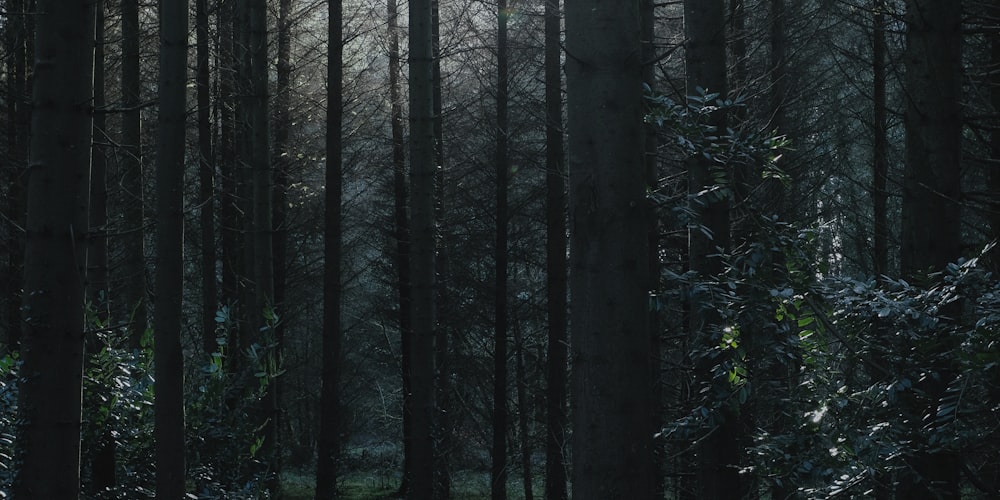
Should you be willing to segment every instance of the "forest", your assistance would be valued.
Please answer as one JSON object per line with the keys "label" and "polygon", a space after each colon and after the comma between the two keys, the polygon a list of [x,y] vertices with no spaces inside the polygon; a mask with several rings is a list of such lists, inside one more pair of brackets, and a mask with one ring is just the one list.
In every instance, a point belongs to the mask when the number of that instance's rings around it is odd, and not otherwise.
{"label": "forest", "polygon": [[697,500],[871,498],[879,500],[1000,498],[1000,3],[979,0],[0,0],[0,498],[33,499],[655,499]]}

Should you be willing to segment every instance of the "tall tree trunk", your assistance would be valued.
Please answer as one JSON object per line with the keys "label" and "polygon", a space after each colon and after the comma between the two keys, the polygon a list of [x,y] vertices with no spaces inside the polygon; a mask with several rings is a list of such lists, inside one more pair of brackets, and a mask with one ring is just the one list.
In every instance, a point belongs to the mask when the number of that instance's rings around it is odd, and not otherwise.
{"label": "tall tree trunk", "polygon": [[[249,0],[249,46],[251,66],[250,71],[252,93],[250,100],[250,162],[253,170],[252,181],[253,213],[253,268],[255,299],[255,308],[250,312],[251,318],[250,324],[259,326],[254,331],[265,336],[258,341],[263,345],[270,346],[267,356],[276,366],[281,357],[281,344],[277,343],[272,327],[277,318],[274,314],[274,275],[272,217],[273,213],[272,196],[272,174],[270,156],[268,75],[269,71],[266,0]],[[266,484],[272,498],[280,498],[280,455],[278,451],[278,388],[280,379],[275,373],[268,373],[269,380],[262,401],[261,426],[263,430],[262,454],[267,466]]]}
{"label": "tall tree trunk", "polygon": [[122,278],[125,282],[123,302],[126,309],[131,347],[138,348],[147,325],[147,318],[144,229],[143,156],[141,141],[141,113],[140,40],[138,0],[121,0],[122,20],[122,103],[125,110],[122,116],[121,130],[123,207],[124,223]]}
{"label": "tall tree trunk", "polygon": [[401,365],[402,399],[403,463],[402,480],[398,494],[403,497],[408,491],[412,469],[412,428],[410,366],[412,343],[412,311],[410,257],[410,232],[408,210],[408,190],[405,163],[405,151],[401,95],[399,78],[400,70],[400,58],[398,16],[396,0],[387,0],[388,35],[390,40],[389,55],[389,85],[391,112],[391,140],[394,198],[394,227],[396,243],[395,263],[397,276],[397,290],[401,347]]}
{"label": "tall tree trunk", "polygon": [[9,37],[8,74],[7,78],[8,90],[8,144],[9,180],[7,180],[6,209],[9,219],[4,222],[7,227],[6,247],[8,260],[6,264],[6,314],[5,322],[6,334],[2,341],[6,343],[5,349],[16,349],[19,344],[22,330],[21,311],[24,271],[23,266],[25,237],[24,230],[25,198],[28,133],[30,126],[30,110],[27,92],[27,64],[29,39],[32,35],[27,30],[28,18],[25,14],[25,0],[12,0],[7,7],[12,14],[6,27]]}
{"label": "tall tree trunk", "polygon": [[[110,313],[109,306],[107,224],[107,154],[106,147],[108,140],[106,123],[105,66],[105,0],[96,0],[96,37],[94,63],[94,139],[91,152],[89,227],[87,262],[87,300],[94,318],[102,327],[107,323]],[[108,424],[101,433],[97,448],[89,458],[91,466],[91,485],[94,491],[101,491],[116,486],[116,441]],[[97,337],[85,341],[85,350],[92,353],[102,348]],[[96,325],[88,324],[89,329]]]}
{"label": "tall tree trunk", "polygon": [[520,431],[521,471],[522,475],[523,494],[525,500],[533,500],[533,483],[531,459],[532,455],[531,440],[529,425],[529,409],[527,401],[527,383],[524,356],[524,340],[521,330],[515,320],[514,324],[515,360],[515,369],[516,391],[518,414],[518,427]]}
{"label": "tall tree trunk", "polygon": [[80,491],[80,435],[82,423],[81,402],[83,362],[84,281],[86,266],[92,113],[87,105],[92,100],[96,8],[94,2],[81,2],[68,6],[52,0],[39,0],[37,7],[37,30],[30,159],[31,168],[28,191],[24,305],[19,430],[20,465],[14,487],[16,498],[78,498]]}
{"label": "tall tree trunk", "polygon": [[187,0],[160,3],[160,40],[159,108],[156,181],[157,197],[157,250],[154,354],[155,364],[154,438],[156,443],[156,493],[158,498],[182,498],[185,492],[184,376],[181,332],[183,285],[183,236],[186,97],[188,14]]}
{"label": "tall tree trunk", "polygon": [[[435,159],[437,169],[435,181],[435,218],[439,227],[436,259],[438,284],[436,297],[439,317],[448,317],[451,313],[449,295],[450,265],[450,243],[449,231],[444,220],[446,201],[446,175],[443,130],[443,113],[440,38],[440,0],[432,0],[432,38],[433,64],[432,71]],[[435,334],[436,397],[435,452],[435,477],[434,494],[436,499],[447,500],[451,498],[451,485],[449,455],[452,445],[452,425],[449,411],[451,391],[450,344],[449,339],[452,329],[446,324],[441,324]]]}
{"label": "tall tree trunk", "polygon": [[91,160],[89,226],[87,278],[87,300],[97,320],[102,324],[106,322],[109,316],[109,306],[107,224],[107,155],[106,146],[109,142],[107,132],[105,82],[105,4],[104,0],[97,0],[96,7],[97,16],[94,70],[94,106],[95,110],[93,126],[95,139],[92,147]]}
{"label": "tall tree trunk", "polygon": [[888,179],[888,150],[886,84],[886,29],[884,0],[873,0],[873,101],[873,185],[872,189],[874,225],[873,241],[874,245],[873,270],[877,279],[882,280],[888,273],[889,254],[888,250],[889,230],[887,207],[888,203],[887,183]]}
{"label": "tall tree trunk", "polygon": [[328,41],[327,81],[326,182],[324,226],[324,294],[322,387],[320,421],[319,458],[317,464],[317,479],[316,500],[337,498],[337,464],[341,450],[342,420],[340,413],[340,375],[342,334],[341,329],[342,237],[342,133],[343,111],[342,91],[343,87],[343,21],[341,0],[328,0]]}
{"label": "tall tree trunk", "polygon": [[[902,207],[901,268],[903,276],[912,277],[929,269],[940,270],[961,255],[960,182],[962,127],[961,97],[962,13],[960,3],[945,3],[928,0],[908,0],[905,18],[907,46],[904,59],[906,104],[904,119],[906,149]],[[913,470],[902,479],[896,493],[899,498],[959,498],[960,458],[953,452],[928,450],[930,443],[916,443],[926,449],[917,452],[909,462]],[[933,415],[939,400],[954,375],[954,367],[939,362],[933,369],[939,377],[927,377],[919,389],[927,396],[917,401],[911,410],[917,414],[929,413]],[[946,315],[955,317],[961,312],[956,303]],[[953,344],[952,340],[941,337],[942,347]]]}
{"label": "tall tree trunk", "polygon": [[507,27],[508,13],[506,0],[498,0],[496,112],[497,116],[495,161],[496,175],[495,199],[496,205],[496,235],[494,251],[495,265],[494,370],[492,437],[491,496],[493,500],[506,500],[506,483],[508,475],[506,445],[507,421],[507,341],[508,319],[507,305],[508,257],[508,214],[507,199],[509,166],[507,146],[508,112],[508,70]]}
{"label": "tall tree trunk", "polygon": [[[990,134],[991,164],[989,178],[993,204],[990,221],[993,239],[1000,240],[1000,127],[994,127]],[[1000,71],[993,71],[990,80],[990,90],[992,107],[994,115],[1000,115]],[[990,66],[995,70],[1000,68],[1000,30],[994,30],[990,38],[991,48]],[[1000,20],[1000,6],[994,5],[991,13],[994,19]],[[994,261],[998,260],[994,257]]]}
{"label": "tall tree trunk", "polygon": [[[660,283],[660,219],[654,212],[650,218],[647,232],[649,273],[652,278],[650,285],[650,296],[656,305],[649,308],[650,374],[652,408],[649,435],[653,441],[653,491],[656,498],[662,499],[665,494],[665,478],[664,474],[665,458],[664,442],[661,438],[664,423],[662,366],[661,315],[658,301],[661,300]],[[640,4],[641,12],[641,36],[643,68],[643,82],[654,90],[657,86],[655,73],[656,65],[652,63],[656,57],[655,34],[655,4],[653,0],[642,0]],[[655,193],[659,190],[658,151],[658,141],[656,128],[650,123],[645,126],[643,139],[645,176],[648,193]]]}
{"label": "tall tree trunk", "polygon": [[433,497],[434,463],[433,425],[435,412],[434,367],[436,315],[434,190],[435,184],[433,109],[433,40],[431,0],[411,0],[409,7],[409,37],[410,55],[409,84],[411,227],[412,312],[413,328],[410,368],[411,398],[411,458],[410,495],[414,498],[429,498]]}
{"label": "tall tree trunk", "polygon": [[[287,220],[288,206],[286,193],[289,182],[289,170],[291,163],[290,139],[292,122],[291,115],[291,83],[292,75],[291,52],[292,27],[291,16],[292,0],[279,0],[278,35],[277,84],[275,100],[275,122],[273,164],[273,217],[274,305],[277,310],[286,312],[287,270],[287,239],[288,235]],[[279,322],[275,327],[275,340],[277,344],[284,346],[285,322]]]}
{"label": "tall tree trunk", "polygon": [[577,499],[643,499],[652,497],[652,443],[648,432],[651,415],[648,325],[648,212],[643,154],[642,73],[639,2],[609,3],[596,0],[583,0],[566,3],[566,70],[568,95],[570,198],[571,319],[573,344],[573,494]]}
{"label": "tall tree trunk", "polygon": [[546,416],[546,468],[545,491],[547,500],[564,500],[568,499],[565,450],[567,438],[568,420],[566,404],[567,394],[567,283],[566,192],[563,147],[560,24],[559,0],[546,0],[545,5],[545,45],[544,52],[546,127],[546,283],[548,326],[546,388],[547,407]]}
{"label": "tall tree trunk", "polygon": [[196,79],[199,161],[199,198],[201,243],[202,331],[202,341],[205,352],[209,354],[217,350],[215,330],[215,318],[218,304],[216,280],[215,207],[214,187],[215,179],[214,154],[212,148],[212,126],[210,118],[210,86],[208,34],[208,0],[196,0],[196,62],[197,66]]}
{"label": "tall tree trunk", "polygon": [[[693,202],[693,211],[700,216],[699,222],[708,232],[696,229],[689,232],[689,249],[690,269],[698,274],[702,280],[711,280],[723,271],[723,263],[720,254],[728,250],[730,241],[729,202],[726,196],[700,196],[696,194],[720,188],[716,180],[720,166],[700,155],[688,159],[688,180]],[[725,97],[727,90],[724,18],[725,12],[723,0],[688,0],[684,2],[685,17],[687,76],[687,95],[696,95],[698,87]],[[697,447],[699,498],[738,498],[740,479],[738,472],[738,461],[740,453],[738,430],[738,416],[736,412],[719,409],[717,428]],[[710,349],[717,345],[716,332],[720,330],[719,320],[713,312],[693,307],[691,317],[691,336],[697,348]],[[711,384],[725,383],[715,380],[711,362],[704,362],[695,369],[702,383]],[[708,123],[721,133],[727,125],[725,111],[715,111]],[[728,408],[729,404],[721,404],[719,408]]]}
{"label": "tall tree trunk", "polygon": [[[222,276],[220,300],[225,307],[233,308],[239,299],[239,276],[243,260],[240,248],[240,226],[237,191],[237,180],[238,176],[236,140],[238,126],[235,115],[236,101],[236,77],[237,65],[234,36],[235,0],[219,0],[218,22],[220,71],[217,72],[219,81],[220,133],[218,150],[219,174],[221,183],[220,198],[220,241]],[[238,327],[228,332],[227,347],[227,364],[235,370],[235,363],[230,362],[234,356],[239,357]]]}

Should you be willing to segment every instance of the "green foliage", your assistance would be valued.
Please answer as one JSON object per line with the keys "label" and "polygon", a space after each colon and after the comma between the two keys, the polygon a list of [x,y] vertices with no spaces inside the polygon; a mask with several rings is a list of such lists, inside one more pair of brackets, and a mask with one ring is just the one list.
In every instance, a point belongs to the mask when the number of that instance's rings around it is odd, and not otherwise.
{"label": "green foliage", "polygon": [[16,351],[0,358],[0,498],[7,498],[10,494],[10,490],[17,468],[15,444],[17,405],[18,400],[17,379],[21,362]]}

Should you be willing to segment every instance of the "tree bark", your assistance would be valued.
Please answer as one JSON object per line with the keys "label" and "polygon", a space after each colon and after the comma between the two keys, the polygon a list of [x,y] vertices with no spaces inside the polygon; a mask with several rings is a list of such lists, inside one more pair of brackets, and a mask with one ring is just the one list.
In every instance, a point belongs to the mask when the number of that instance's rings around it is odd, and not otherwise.
{"label": "tree bark", "polygon": [[122,103],[124,110],[121,126],[123,210],[125,229],[122,243],[124,256],[122,267],[122,278],[125,282],[123,302],[125,307],[131,348],[138,348],[148,323],[146,292],[145,245],[144,241],[145,223],[143,185],[143,155],[141,143],[141,109],[140,40],[138,0],[121,0],[122,20]]}
{"label": "tree bark", "polygon": [[573,494],[577,499],[643,499],[652,497],[652,443],[648,432],[651,415],[648,326],[648,212],[643,154],[642,73],[639,2],[609,3],[596,0],[584,0],[566,3],[566,65],[569,129],[570,215],[571,319],[573,342]]}
{"label": "tree bark", "polygon": [[341,0],[328,0],[328,41],[327,82],[326,181],[324,227],[324,295],[322,393],[320,419],[319,459],[317,463],[317,479],[316,500],[337,498],[338,461],[342,445],[340,371],[342,355],[341,310],[342,252],[342,138],[343,104],[342,98],[343,82],[343,21]]}
{"label": "tree bark", "polygon": [[186,97],[188,34],[188,0],[160,3],[160,51],[159,104],[156,181],[157,197],[157,249],[154,349],[155,368],[154,437],[156,444],[156,493],[158,498],[182,498],[185,492],[184,376],[181,332],[183,285],[183,236]]}
{"label": "tree bark", "polygon": [[507,147],[508,103],[507,0],[499,0],[497,16],[497,75],[496,112],[497,116],[495,161],[496,175],[495,198],[496,205],[495,240],[494,344],[492,444],[491,459],[491,496],[493,500],[506,500],[507,465],[506,440],[508,411],[507,406],[507,332],[508,328],[507,297],[508,265],[508,213],[507,200],[509,164]]}
{"label": "tree bark", "polygon": [[22,327],[21,312],[24,271],[23,267],[25,236],[25,201],[28,148],[28,132],[30,128],[30,112],[28,100],[26,75],[28,41],[31,35],[28,31],[24,0],[13,0],[7,7],[13,15],[7,25],[9,54],[7,60],[8,147],[9,176],[6,181],[8,188],[5,198],[5,212],[9,218],[5,223],[7,236],[5,244],[7,255],[5,286],[7,300],[4,325],[6,333],[2,340],[5,344],[2,349],[16,349],[20,341]]}
{"label": "tree bark", "polygon": [[887,182],[888,178],[888,150],[886,86],[886,28],[884,0],[873,0],[873,120],[874,129],[873,146],[873,183],[872,187],[874,226],[873,241],[874,250],[873,259],[873,270],[877,279],[881,280],[888,275],[889,249],[888,198]]}
{"label": "tree bark", "polygon": [[92,312],[99,323],[104,324],[108,319],[110,313],[109,308],[108,257],[107,230],[107,152],[106,148],[108,144],[105,107],[106,103],[105,80],[105,0],[97,0],[96,7],[97,16],[94,71],[94,138],[91,155],[90,195],[87,282],[87,298]]}
{"label": "tree bark", "polygon": [[27,210],[22,353],[19,411],[19,435],[20,465],[13,489],[16,498],[78,498],[80,491],[80,446],[83,362],[84,280],[86,268],[92,111],[88,104],[92,100],[96,8],[92,1],[69,3],[40,0],[37,5],[37,31],[31,128],[30,173]]}
{"label": "tree bark", "polygon": [[563,146],[560,23],[559,0],[547,0],[545,4],[545,45],[544,52],[546,127],[546,286],[548,324],[546,388],[547,405],[546,418],[546,468],[545,491],[547,500],[564,500],[568,499],[565,449],[567,438],[568,420],[566,404],[567,394],[567,255],[566,220],[566,188]]}
{"label": "tree bark", "polygon": [[[960,180],[962,125],[961,99],[962,93],[962,10],[960,5],[924,0],[908,0],[905,18],[907,46],[904,58],[906,103],[904,118],[906,152],[903,188],[901,246],[901,268],[903,276],[916,277],[928,270],[941,270],[961,255]],[[902,478],[896,494],[900,498],[959,498],[960,457],[949,451],[929,451],[919,449],[909,461],[912,470]],[[909,409],[916,414],[933,413],[953,376],[955,368],[939,362],[933,369],[939,377],[926,377],[919,388],[927,396],[915,402],[916,407]],[[961,311],[957,304],[943,314],[956,318]],[[941,337],[942,347],[953,344],[953,340]],[[915,443],[926,448],[929,444]]]}
{"label": "tree bark", "polygon": [[387,18],[389,42],[389,85],[391,113],[391,141],[394,199],[394,226],[396,245],[395,261],[397,277],[398,318],[401,343],[401,358],[403,458],[402,479],[398,495],[403,497],[408,491],[412,469],[412,428],[410,366],[412,343],[412,312],[410,257],[410,233],[408,208],[408,191],[405,161],[405,151],[401,95],[399,78],[400,70],[400,57],[398,15],[396,0],[387,0]]}
{"label": "tree bark", "polygon": [[529,425],[529,409],[527,401],[527,382],[524,358],[524,341],[522,332],[515,319],[513,330],[515,346],[515,371],[518,426],[520,437],[520,459],[524,500],[533,500],[533,483],[531,459],[532,455],[531,436]]}
{"label": "tree bark", "polygon": [[210,86],[208,32],[208,9],[207,0],[196,0],[196,79],[199,167],[199,206],[201,246],[201,277],[202,299],[201,309],[202,329],[202,344],[206,353],[211,354],[217,350],[215,330],[215,318],[218,304],[216,280],[216,261],[214,193],[215,174],[214,159],[212,144],[212,126],[210,116]]}
{"label": "tree bark", "polygon": [[433,425],[435,412],[434,367],[436,317],[435,236],[434,198],[436,169],[434,164],[433,93],[433,50],[432,9],[430,0],[411,0],[409,7],[409,86],[410,136],[411,246],[413,336],[411,346],[411,428],[412,462],[410,495],[414,498],[429,498],[433,497],[434,459]]}
{"label": "tree bark", "polygon": [[[704,280],[711,280],[723,271],[722,256],[730,246],[729,200],[727,195],[698,195],[720,187],[716,178],[724,167],[698,154],[688,159],[688,179],[694,214],[699,214],[699,222],[707,232],[697,228],[689,232],[689,267]],[[684,4],[685,13],[687,88],[688,95],[697,95],[697,88],[725,97],[728,91],[724,25],[725,13],[723,0],[686,0]],[[737,413],[725,410],[729,404],[719,404],[716,429],[697,447],[699,498],[738,498],[740,479],[738,473],[738,462],[740,451]],[[697,306],[692,308],[691,321],[691,333],[694,345],[701,349],[711,349],[718,344],[715,334],[721,329],[713,310],[700,310]],[[723,383],[716,380],[710,363],[703,363],[695,369],[697,375],[705,385]],[[718,110],[709,117],[708,124],[721,134],[726,128],[727,122],[724,110]],[[729,178],[728,170],[720,174]]]}

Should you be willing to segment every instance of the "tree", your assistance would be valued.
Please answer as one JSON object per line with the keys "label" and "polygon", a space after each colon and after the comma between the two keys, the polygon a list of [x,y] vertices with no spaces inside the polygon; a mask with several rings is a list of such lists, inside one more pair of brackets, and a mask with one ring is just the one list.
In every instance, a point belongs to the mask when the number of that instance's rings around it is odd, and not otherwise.
{"label": "tree", "polygon": [[22,351],[19,449],[22,460],[14,488],[17,498],[78,498],[80,489],[81,394],[83,365],[84,279],[86,272],[86,249],[92,120],[91,108],[79,104],[90,102],[93,96],[93,77],[96,4],[84,1],[70,8],[58,1],[38,0],[30,158],[31,170],[28,186]]}
{"label": "tree", "polygon": [[889,172],[887,122],[888,109],[886,99],[886,25],[884,0],[873,0],[873,43],[872,47],[873,89],[873,182],[872,187],[874,230],[873,237],[874,243],[873,268],[876,276],[880,277],[888,274],[889,248],[888,198],[889,194],[887,189]]}
{"label": "tree", "polygon": [[343,153],[342,136],[343,108],[342,94],[343,86],[343,21],[342,0],[328,0],[328,34],[326,144],[326,181],[324,225],[323,324],[322,388],[320,416],[320,436],[318,449],[316,500],[337,498],[337,465],[342,445],[341,440],[343,420],[340,415],[341,394],[340,379],[342,354],[341,311],[342,253],[342,157]]}
{"label": "tree", "polygon": [[202,344],[207,355],[217,351],[215,324],[216,312],[218,308],[216,266],[215,221],[215,166],[212,141],[212,130],[210,102],[210,79],[209,66],[210,54],[208,45],[209,33],[208,0],[196,0],[196,93],[198,138],[199,192],[198,200],[201,247],[201,277],[202,299],[201,308],[202,326]]}
{"label": "tree", "polygon": [[[723,272],[722,256],[730,247],[729,195],[724,189],[729,177],[728,167],[698,154],[687,159],[689,192],[692,200],[692,212],[698,215],[697,223],[701,226],[689,230],[689,267],[704,280],[710,280]],[[690,0],[683,2],[686,39],[687,96],[716,95],[725,98],[727,91],[725,31],[723,24],[725,17],[724,2],[720,0],[699,1]],[[698,469],[699,498],[735,498],[739,496],[738,458],[740,454],[738,439],[738,413],[729,409],[730,404],[720,404],[712,421],[716,424],[709,435],[698,447]],[[709,349],[719,343],[717,339],[722,326],[712,310],[696,304],[692,306],[690,334],[695,345]],[[726,382],[717,380],[714,366],[718,359],[706,357],[697,361],[696,374],[702,383],[713,387]],[[727,122],[725,110],[717,110],[709,116],[707,125],[717,134],[725,133]],[[710,394],[726,394],[726,390],[712,390]],[[710,106],[714,99],[704,103]]]}
{"label": "tree", "polygon": [[412,449],[411,460],[410,495],[416,498],[431,498],[433,493],[434,468],[433,464],[434,446],[432,429],[435,415],[434,364],[434,345],[436,325],[435,232],[434,200],[436,169],[434,163],[433,72],[433,48],[432,9],[430,0],[413,0],[409,7],[409,34],[410,56],[409,84],[411,231],[412,304],[413,336],[411,343],[410,378],[411,445]]}
{"label": "tree", "polygon": [[93,127],[95,138],[92,145],[89,208],[89,220],[91,235],[88,239],[87,290],[87,300],[97,319],[102,323],[107,321],[109,315],[108,298],[109,286],[108,275],[107,202],[108,198],[107,187],[107,148],[108,144],[107,133],[105,77],[105,4],[103,0],[98,0],[94,72],[94,106],[95,110]]}
{"label": "tree", "polygon": [[495,258],[494,327],[493,411],[492,422],[493,426],[491,460],[491,496],[493,500],[502,500],[506,498],[507,466],[507,444],[506,439],[508,414],[507,401],[507,357],[508,303],[507,299],[508,263],[508,175],[510,167],[508,157],[508,71],[507,28],[508,13],[506,0],[497,0],[497,42],[496,141],[495,159],[496,175],[496,217],[494,254]]}
{"label": "tree", "polygon": [[642,73],[639,2],[611,3],[588,0],[566,3],[566,62],[570,188],[570,280],[573,365],[572,378],[573,423],[573,490],[575,498],[640,499],[652,497],[652,440],[648,433],[651,416],[648,325],[648,277],[646,180],[643,154]]}
{"label": "tree", "polygon": [[146,282],[144,229],[143,161],[141,126],[141,114],[140,37],[138,0],[121,0],[122,18],[122,52],[121,79],[123,114],[121,125],[121,145],[123,149],[121,169],[124,204],[124,222],[126,226],[123,244],[125,259],[121,269],[125,283],[123,300],[126,310],[132,347],[137,349],[147,326]]}
{"label": "tree", "polygon": [[[906,149],[902,207],[901,264],[903,276],[914,277],[928,270],[941,270],[961,255],[961,182],[960,168],[962,156],[962,9],[959,5],[923,0],[908,0],[905,18],[907,47],[904,60],[906,104],[904,119]],[[897,495],[907,498],[959,498],[960,460],[953,451],[936,449],[929,443],[922,443],[923,448],[910,459],[912,471],[900,484]],[[954,368],[944,363],[937,363],[935,377],[924,377],[921,387],[926,399],[913,404],[927,406],[912,409],[919,414],[935,415],[938,403],[954,375]],[[943,347],[954,343],[943,330],[936,341]],[[961,312],[957,302],[947,307],[956,318]]]}
{"label": "tree", "polygon": [[546,0],[544,15],[545,42],[544,51],[545,93],[546,120],[545,125],[546,211],[546,296],[548,323],[546,393],[546,462],[545,491],[547,500],[566,500],[568,496],[566,485],[566,458],[564,454],[567,439],[568,419],[566,404],[567,382],[567,287],[566,193],[563,142],[561,54],[560,40],[561,36],[559,0]]}
{"label": "tree", "polygon": [[402,394],[403,471],[399,494],[404,495],[408,489],[412,468],[412,427],[410,365],[413,334],[412,327],[411,275],[410,266],[410,235],[409,216],[407,211],[408,195],[406,172],[402,106],[399,77],[400,69],[400,57],[398,15],[396,0],[387,0],[387,21],[389,41],[389,51],[388,80],[390,105],[391,155],[393,174],[393,211],[395,246],[394,260],[396,269],[396,293],[398,300],[398,321],[401,343],[400,359]]}
{"label": "tree", "polygon": [[188,16],[188,0],[160,3],[160,72],[158,88],[159,100],[156,183],[157,194],[156,269],[156,302],[154,312],[154,353],[155,365],[154,436],[156,444],[156,492],[158,498],[182,498],[185,492],[185,477],[184,359],[181,344],[181,332],[183,285],[183,236],[186,104]]}

